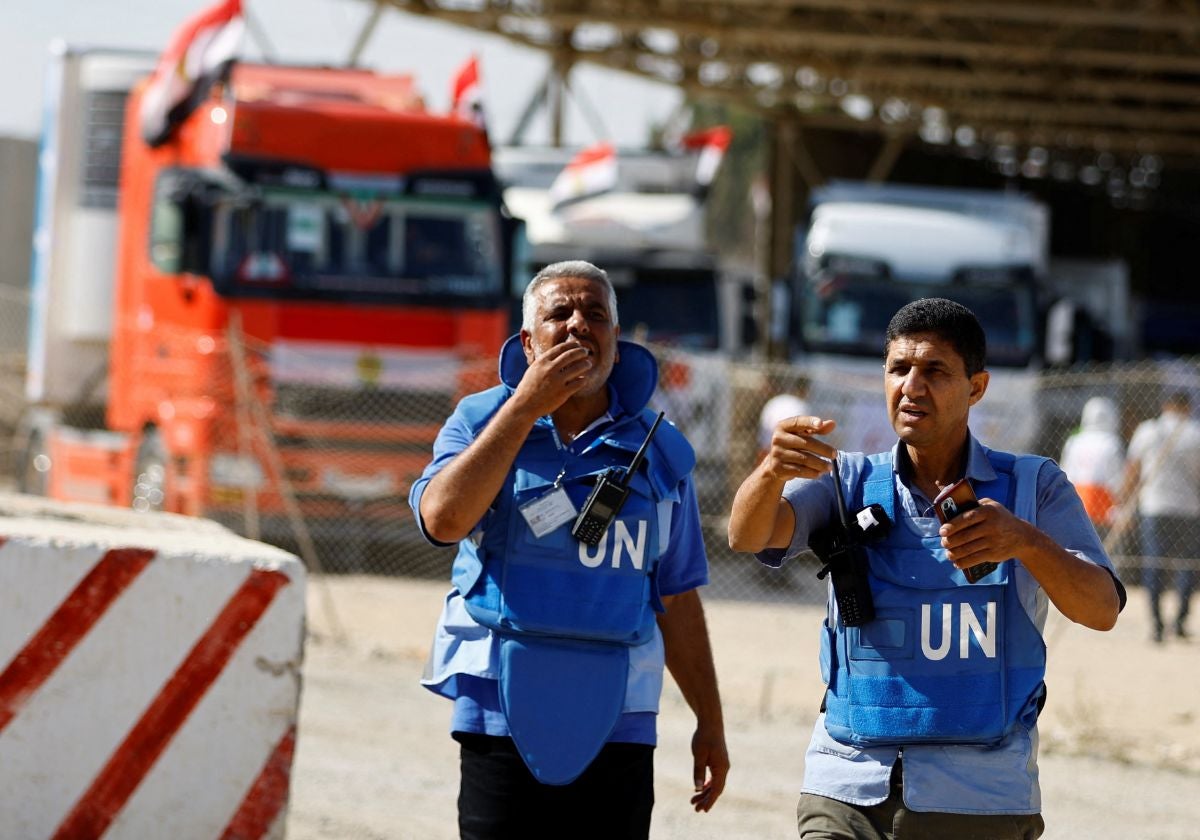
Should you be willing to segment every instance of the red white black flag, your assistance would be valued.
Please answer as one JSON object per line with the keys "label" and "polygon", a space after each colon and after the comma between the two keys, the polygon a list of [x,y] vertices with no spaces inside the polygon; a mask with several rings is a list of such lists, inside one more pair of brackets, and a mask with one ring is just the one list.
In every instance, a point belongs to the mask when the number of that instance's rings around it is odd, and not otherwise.
{"label": "red white black flag", "polygon": [[732,140],[732,132],[728,126],[717,126],[688,134],[682,138],[681,145],[687,150],[699,150],[699,155],[695,176],[697,184],[702,190],[710,185]]}
{"label": "red white black flag", "polygon": [[476,124],[481,128],[486,130],[486,126],[483,107],[483,98],[477,57],[473,56],[461,66],[454,77],[452,88],[451,113]]}
{"label": "red white black flag", "polygon": [[219,0],[215,4],[192,16],[176,30],[161,57],[143,97],[140,113],[141,134],[150,146],[162,145],[175,129],[207,95],[213,83],[223,75],[237,56],[244,30],[242,0]]}
{"label": "red white black flag", "polygon": [[550,186],[549,195],[553,209],[557,210],[567,204],[612,190],[616,186],[618,171],[616,152],[611,144],[602,142],[581,150],[564,168]]}

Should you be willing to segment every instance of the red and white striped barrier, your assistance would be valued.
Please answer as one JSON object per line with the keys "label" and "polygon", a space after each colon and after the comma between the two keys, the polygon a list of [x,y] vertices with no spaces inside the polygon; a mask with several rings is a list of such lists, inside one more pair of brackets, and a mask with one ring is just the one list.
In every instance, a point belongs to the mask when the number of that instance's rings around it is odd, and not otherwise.
{"label": "red and white striped barrier", "polygon": [[[109,838],[223,838],[282,838],[297,720],[304,627],[304,568],[294,556],[198,522],[193,528],[180,518],[102,516],[104,524],[15,516],[0,498],[0,836],[6,840]],[[76,519],[94,508],[62,505]]]}

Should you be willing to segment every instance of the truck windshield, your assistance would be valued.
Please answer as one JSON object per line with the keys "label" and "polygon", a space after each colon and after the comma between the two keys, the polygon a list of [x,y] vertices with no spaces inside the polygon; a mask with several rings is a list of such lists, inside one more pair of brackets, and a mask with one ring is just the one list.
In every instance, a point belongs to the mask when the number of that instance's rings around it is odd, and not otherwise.
{"label": "truck windshield", "polygon": [[801,313],[800,331],[805,351],[864,356],[882,356],[887,325],[897,310],[910,301],[924,297],[945,297],[969,307],[980,320],[987,338],[987,356],[989,367],[1025,367],[1032,361],[1036,345],[1036,309],[1032,286],[1022,280],[1019,272],[1013,271],[1007,282],[994,270],[989,272],[988,282],[975,285],[957,283],[914,283],[886,277],[821,270],[805,284]]}
{"label": "truck windshield", "polygon": [[503,279],[498,217],[495,208],[483,202],[407,196],[383,199],[355,199],[331,193],[281,189],[265,191],[259,201],[221,201],[214,207],[211,265],[213,279],[218,291],[225,295],[301,299],[369,300],[437,305],[492,307],[501,302]]}
{"label": "truck windshield", "polygon": [[622,328],[629,337],[636,335],[643,340],[697,350],[714,350],[720,346],[717,293],[713,270],[640,270],[633,285],[622,285],[622,271],[615,268],[610,274],[614,279]]}

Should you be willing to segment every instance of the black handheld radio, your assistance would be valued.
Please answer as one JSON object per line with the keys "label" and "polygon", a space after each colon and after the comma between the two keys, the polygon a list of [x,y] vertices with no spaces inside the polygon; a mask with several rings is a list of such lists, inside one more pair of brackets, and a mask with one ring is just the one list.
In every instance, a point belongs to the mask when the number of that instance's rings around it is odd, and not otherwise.
{"label": "black handheld radio", "polygon": [[571,533],[579,541],[595,547],[600,541],[609,525],[618,515],[630,492],[629,483],[644,457],[650,441],[664,416],[664,412],[660,412],[628,467],[624,470],[614,467],[607,470],[601,475],[572,526]]}
{"label": "black handheld radio", "polygon": [[874,603],[868,579],[868,560],[864,545],[886,536],[892,524],[881,505],[873,504],[858,511],[852,523],[846,509],[836,456],[832,463],[832,475],[835,491],[838,519],[834,522],[810,535],[810,546],[824,565],[818,573],[820,579],[830,574],[841,625],[848,627],[862,626],[875,618]]}

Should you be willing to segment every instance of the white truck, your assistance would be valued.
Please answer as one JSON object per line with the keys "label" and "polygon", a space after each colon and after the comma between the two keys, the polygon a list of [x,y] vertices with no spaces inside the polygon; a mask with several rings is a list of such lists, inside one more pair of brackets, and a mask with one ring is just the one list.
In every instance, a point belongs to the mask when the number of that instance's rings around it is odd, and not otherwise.
{"label": "white truck", "polygon": [[16,437],[18,484],[21,491],[44,495],[49,491],[49,435],[63,420],[96,447],[118,452],[121,437],[103,431],[108,382],[109,347],[113,326],[114,263],[118,239],[118,180],[125,104],[133,85],[152,71],[158,57],[149,51],[74,47],[58,40],[51,45],[45,85],[46,102],[38,159],[39,166],[30,276],[30,301],[25,386],[25,410]]}
{"label": "white truck", "polygon": [[740,289],[735,281],[727,281],[706,238],[704,202],[695,182],[696,156],[653,151],[618,150],[615,186],[601,193],[556,208],[550,187],[576,153],[562,148],[513,146],[494,149],[494,165],[504,188],[504,201],[514,216],[525,220],[529,246],[528,267],[534,271],[554,261],[583,258],[607,270],[618,292],[623,331],[650,341],[691,349],[733,351],[741,344]]}
{"label": "white truck", "polygon": [[895,439],[882,404],[881,371],[885,330],[892,315],[907,302],[923,297],[947,297],[968,306],[980,318],[988,338],[988,362],[992,377],[987,398],[972,410],[972,430],[994,447],[1020,450],[1032,444],[1036,430],[1036,372],[1041,364],[1041,290],[1049,261],[1049,212],[1044,205],[1024,195],[971,190],[836,181],[812,193],[808,223],[798,233],[792,324],[793,355],[811,377],[810,396],[813,407],[839,420],[838,445],[869,452],[889,448]]}
{"label": "white truck", "polygon": [[[698,453],[697,484],[702,510],[715,524],[714,531],[724,532],[732,403],[727,358],[744,346],[743,291],[747,278],[722,271],[706,237],[705,203],[696,181],[697,155],[617,149],[615,182],[606,191],[558,206],[550,188],[577,152],[568,149],[517,146],[494,149],[494,165],[504,189],[504,201],[513,215],[525,221],[529,249],[525,282],[539,269],[559,260],[586,259],[607,271],[617,292],[622,336],[660,348],[660,385],[652,403],[685,432]],[[514,288],[514,305],[518,304],[523,288]],[[514,311],[514,330],[520,316]]]}

